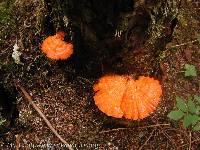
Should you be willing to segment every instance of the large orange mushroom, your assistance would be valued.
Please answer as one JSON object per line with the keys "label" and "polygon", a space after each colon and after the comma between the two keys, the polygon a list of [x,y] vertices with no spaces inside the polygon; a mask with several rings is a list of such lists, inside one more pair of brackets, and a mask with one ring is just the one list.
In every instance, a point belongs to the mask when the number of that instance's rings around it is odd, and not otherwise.
{"label": "large orange mushroom", "polygon": [[41,46],[42,51],[46,54],[48,58],[56,60],[61,60],[66,59],[71,56],[71,55],[73,52],[73,45],[70,43],[66,43],[68,42],[63,41],[65,36],[65,33],[61,31],[62,32],[57,32],[56,35],[47,37],[43,42]]}
{"label": "large orange mushroom", "polygon": [[100,110],[109,116],[119,118],[126,117],[124,118],[135,120],[142,119],[148,116],[155,110],[159,103],[162,92],[161,86],[158,81],[153,78],[141,76],[138,80],[134,80],[129,76],[110,75],[112,76],[105,76],[101,78],[100,79],[98,83],[94,85],[94,89],[95,93],[94,99],[95,103]]}
{"label": "large orange mushroom", "polygon": [[124,114],[121,108],[122,98],[123,100],[123,95],[126,89],[127,80],[126,77],[116,75],[114,76],[108,76],[102,77],[99,81],[99,83],[94,85],[94,90],[96,93],[94,97],[95,103],[101,111],[105,113],[110,116],[116,117],[117,118],[121,118],[123,115]]}

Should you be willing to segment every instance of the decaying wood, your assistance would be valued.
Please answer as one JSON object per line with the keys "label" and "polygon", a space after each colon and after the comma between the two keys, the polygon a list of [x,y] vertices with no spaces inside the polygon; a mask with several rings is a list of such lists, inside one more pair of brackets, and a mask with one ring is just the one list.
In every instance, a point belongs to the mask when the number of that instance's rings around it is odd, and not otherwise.
{"label": "decaying wood", "polygon": [[[174,27],[176,26],[177,20],[176,18],[179,12],[181,1],[177,0],[164,1],[158,0],[154,1],[150,0],[104,0],[100,1],[92,0],[85,0],[81,1],[77,0],[66,0],[62,1],[58,0],[55,1],[51,0],[44,0],[46,6],[49,12],[50,19],[54,26],[55,30],[64,30],[70,34],[69,37],[76,46],[75,52],[80,62],[82,57],[85,64],[89,63],[90,59],[93,58],[98,61],[103,63],[104,72],[130,73],[139,72],[137,73],[150,75],[150,72],[156,75],[159,70],[158,62],[160,53],[165,49],[167,43],[171,40]],[[105,69],[109,67],[109,71]],[[84,61],[88,59],[88,61]]]}

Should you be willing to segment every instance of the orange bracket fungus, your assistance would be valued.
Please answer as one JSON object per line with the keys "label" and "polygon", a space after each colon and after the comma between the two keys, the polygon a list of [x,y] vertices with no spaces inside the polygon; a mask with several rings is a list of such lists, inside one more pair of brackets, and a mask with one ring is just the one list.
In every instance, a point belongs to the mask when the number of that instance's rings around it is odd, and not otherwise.
{"label": "orange bracket fungus", "polygon": [[73,52],[73,45],[70,43],[66,43],[68,42],[63,41],[65,36],[65,33],[61,31],[62,32],[57,32],[56,35],[47,37],[43,42],[41,46],[42,51],[46,54],[48,58],[56,60],[61,60],[66,59],[71,56],[71,55]]}
{"label": "orange bracket fungus", "polygon": [[98,83],[94,85],[94,90],[95,94],[94,99],[95,103],[101,111],[108,115],[116,118],[120,118],[125,117],[125,118],[135,120],[142,119],[150,115],[156,108],[160,100],[162,93],[161,84],[160,86],[159,81],[149,77],[140,76],[138,80],[134,80],[129,76],[110,75],[112,76],[105,76],[101,78],[100,78]]}

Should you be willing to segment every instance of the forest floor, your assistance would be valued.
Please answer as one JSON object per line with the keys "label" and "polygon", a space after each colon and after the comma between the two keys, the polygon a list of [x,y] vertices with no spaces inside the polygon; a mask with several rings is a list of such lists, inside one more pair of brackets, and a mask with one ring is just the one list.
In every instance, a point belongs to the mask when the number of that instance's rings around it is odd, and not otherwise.
{"label": "forest floor", "polygon": [[[10,92],[15,92],[17,110],[14,122],[7,121],[1,134],[0,141],[0,149],[8,150],[13,149],[66,149],[56,136],[52,132],[39,115],[27,101],[19,89],[15,90],[15,83],[20,84],[31,96],[36,104],[42,111],[60,135],[75,149],[102,149],[115,150],[132,149],[147,150],[193,149],[195,150],[200,149],[200,132],[184,129],[182,122],[170,120],[167,116],[169,112],[173,110],[176,102],[174,97],[179,96],[186,100],[189,95],[200,95],[200,43],[196,40],[200,32],[200,9],[193,4],[187,5],[181,8],[178,18],[178,22],[173,34],[173,40],[167,46],[160,56],[161,61],[160,65],[162,72],[162,78],[161,82],[163,93],[159,106],[155,112],[145,119],[138,121],[131,121],[124,119],[116,119],[107,116],[103,113],[95,106],[93,98],[93,85],[103,73],[102,65],[94,59],[89,60],[87,64],[82,64],[83,68],[78,64],[75,56],[65,61],[54,61],[50,60],[41,52],[40,47],[42,41],[45,37],[41,31],[43,27],[39,25],[40,23],[38,18],[45,10],[38,1],[24,2],[22,7],[15,8],[15,21],[6,17],[6,11],[13,11],[6,9],[4,18],[1,22],[0,45],[1,43],[0,55],[1,83]],[[191,77],[185,77],[184,72],[185,64],[195,65],[197,72],[197,76]],[[12,58],[13,48],[16,42],[19,47],[21,54],[21,64],[16,64]]]}

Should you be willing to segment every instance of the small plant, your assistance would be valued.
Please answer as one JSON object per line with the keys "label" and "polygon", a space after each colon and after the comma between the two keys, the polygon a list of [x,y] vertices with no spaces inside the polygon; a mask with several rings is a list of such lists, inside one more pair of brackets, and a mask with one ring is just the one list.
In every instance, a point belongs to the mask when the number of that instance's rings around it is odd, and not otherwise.
{"label": "small plant", "polygon": [[6,121],[7,120],[1,117],[0,118],[0,127],[3,126]]}
{"label": "small plant", "polygon": [[176,97],[176,106],[175,110],[171,111],[168,115],[169,118],[173,120],[183,120],[183,127],[185,128],[189,128],[193,130],[194,131],[200,131],[200,97],[196,95],[192,96],[190,96],[187,101],[187,102],[182,99],[181,97],[177,96]]}
{"label": "small plant", "polygon": [[185,65],[185,71],[184,71],[185,73],[185,77],[192,76],[197,76],[197,74],[196,69],[194,65],[186,64]]}

